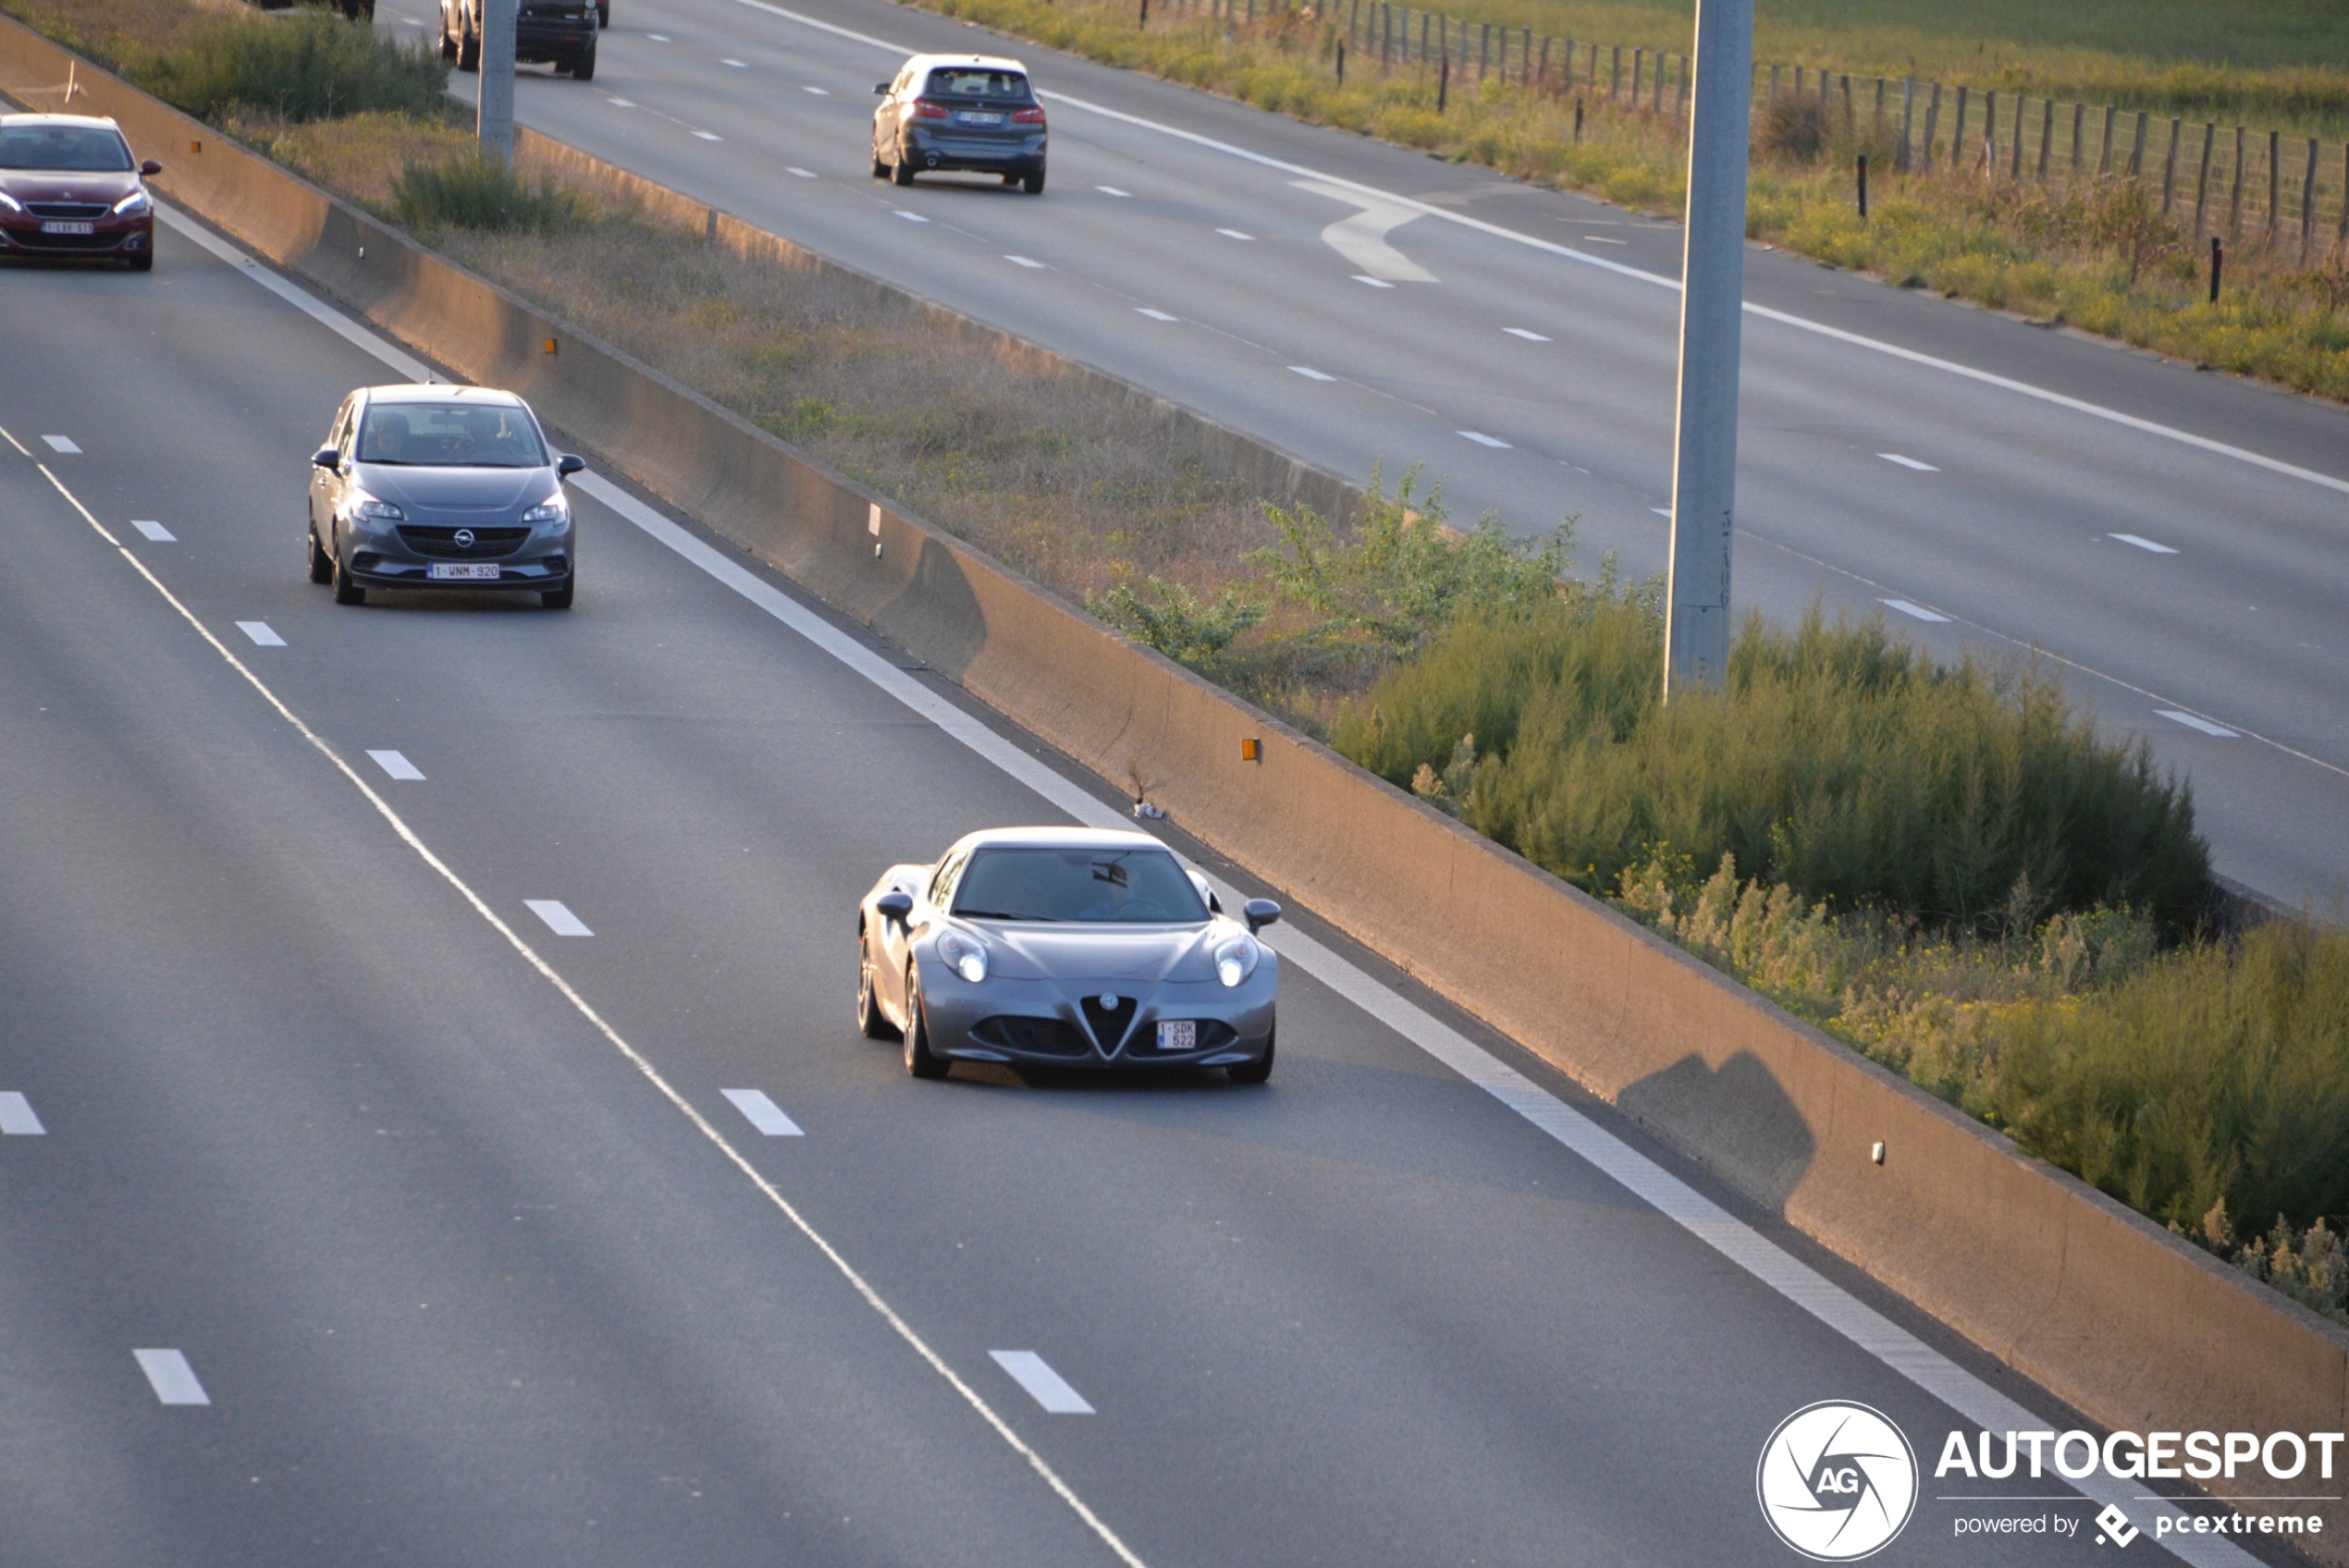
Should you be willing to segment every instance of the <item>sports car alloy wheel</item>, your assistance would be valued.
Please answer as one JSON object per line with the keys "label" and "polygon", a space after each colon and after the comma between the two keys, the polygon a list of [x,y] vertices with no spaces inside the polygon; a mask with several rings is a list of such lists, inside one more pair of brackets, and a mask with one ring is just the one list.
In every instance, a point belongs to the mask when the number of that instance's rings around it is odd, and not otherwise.
{"label": "sports car alloy wheel", "polygon": [[861,1032],[866,1038],[873,1040],[892,1040],[899,1037],[900,1032],[887,1018],[879,1006],[874,979],[874,967],[865,940],[859,937],[859,963],[860,976],[856,1005],[856,1020]]}
{"label": "sports car alloy wheel", "polygon": [[945,1077],[951,1067],[951,1059],[932,1053],[930,1047],[917,971],[908,974],[906,992],[907,1024],[904,1032],[905,1066],[909,1074],[916,1078],[934,1080]]}

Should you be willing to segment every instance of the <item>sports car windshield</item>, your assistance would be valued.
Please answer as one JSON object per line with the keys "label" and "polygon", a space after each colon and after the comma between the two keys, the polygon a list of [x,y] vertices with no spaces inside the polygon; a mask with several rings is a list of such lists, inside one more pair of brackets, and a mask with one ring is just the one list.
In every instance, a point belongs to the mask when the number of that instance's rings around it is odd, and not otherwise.
{"label": "sports car windshield", "polygon": [[1207,912],[1193,884],[1170,852],[1156,850],[1003,848],[977,851],[960,881],[952,913],[968,918],[1084,923],[1196,923],[1207,920]]}
{"label": "sports car windshield", "polygon": [[356,458],[362,463],[426,466],[533,468],[547,466],[547,458],[530,418],[519,408],[510,405],[387,402],[369,405],[361,429]]}

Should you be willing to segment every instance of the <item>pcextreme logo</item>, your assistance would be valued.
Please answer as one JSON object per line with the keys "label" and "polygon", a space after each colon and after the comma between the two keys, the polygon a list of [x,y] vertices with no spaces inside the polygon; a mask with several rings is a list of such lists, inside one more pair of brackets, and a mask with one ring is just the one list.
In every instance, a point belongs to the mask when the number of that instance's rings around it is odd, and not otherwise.
{"label": "pcextreme logo", "polygon": [[1907,1438],[1892,1421],[1870,1406],[1827,1400],[1800,1409],[1779,1424],[1764,1446],[1756,1471],[1757,1495],[1763,1514],[1774,1532],[1789,1549],[1813,1561],[1840,1562],[1865,1558],[1895,1539],[1910,1521],[1918,1494],[1918,1463]]}

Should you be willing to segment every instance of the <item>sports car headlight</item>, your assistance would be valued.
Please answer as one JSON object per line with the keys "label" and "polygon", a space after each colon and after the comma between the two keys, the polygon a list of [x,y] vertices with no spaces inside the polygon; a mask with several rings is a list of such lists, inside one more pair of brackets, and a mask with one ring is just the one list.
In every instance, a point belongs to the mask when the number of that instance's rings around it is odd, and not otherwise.
{"label": "sports car headlight", "polygon": [[355,519],[377,522],[396,522],[404,521],[404,512],[398,505],[371,496],[362,495],[355,499],[350,509],[350,515]]}
{"label": "sports car headlight", "polygon": [[1213,959],[1218,978],[1225,987],[1237,987],[1253,974],[1261,959],[1261,949],[1254,938],[1245,936],[1235,936],[1214,949]]}
{"label": "sports car headlight", "polygon": [[986,950],[978,941],[959,932],[948,930],[941,934],[938,943],[938,952],[966,983],[977,984],[984,981],[989,971]]}
{"label": "sports car headlight", "polygon": [[522,521],[527,524],[549,525],[558,531],[570,522],[570,515],[567,505],[559,494],[532,508],[523,515]]}
{"label": "sports car headlight", "polygon": [[116,215],[129,215],[146,213],[152,205],[150,199],[142,189],[131,192],[114,204],[112,211]]}

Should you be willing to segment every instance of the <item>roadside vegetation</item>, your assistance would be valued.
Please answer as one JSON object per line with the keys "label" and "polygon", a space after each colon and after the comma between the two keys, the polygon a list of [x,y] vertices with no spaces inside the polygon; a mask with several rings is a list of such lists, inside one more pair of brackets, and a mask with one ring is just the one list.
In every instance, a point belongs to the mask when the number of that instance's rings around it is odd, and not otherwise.
{"label": "roadside vegetation", "polygon": [[[1578,577],[1570,530],[1513,541],[1493,518],[1457,528],[1423,474],[1371,475],[1365,502],[1345,524],[1277,504],[1170,443],[1145,402],[1104,399],[1052,360],[957,331],[931,310],[835,271],[747,258],[535,168],[495,168],[441,113],[338,92],[320,113],[294,113],[301,96],[215,94],[215,124],[866,483],[1594,894],[1909,1078],[2301,1301],[2349,1321],[2339,1217],[2349,1212],[2349,933],[2289,920],[2232,933],[2214,926],[2209,868],[2187,790],[2071,708],[2051,673],[2023,662],[1940,667],[1875,622],[1742,628],[1725,691],[1662,707],[1659,585],[1622,580],[1610,560]],[[181,84],[278,79],[205,52],[228,47],[200,17],[154,80]],[[140,0],[141,51],[187,18],[186,0]],[[122,0],[0,0],[8,9],[75,10],[92,27]],[[385,84],[404,81],[412,61],[389,50],[378,68]],[[265,31],[341,23],[228,20]]]}

